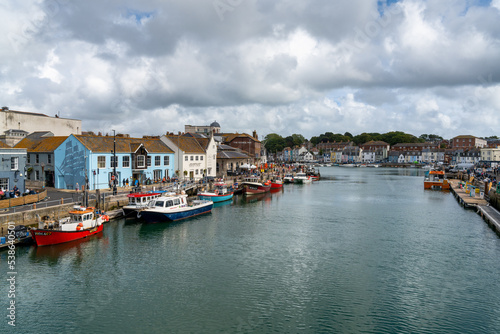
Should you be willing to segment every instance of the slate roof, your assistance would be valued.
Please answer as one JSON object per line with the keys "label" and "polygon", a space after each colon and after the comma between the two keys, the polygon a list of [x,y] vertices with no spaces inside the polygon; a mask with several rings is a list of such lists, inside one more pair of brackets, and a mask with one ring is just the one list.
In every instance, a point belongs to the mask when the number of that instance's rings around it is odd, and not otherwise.
{"label": "slate roof", "polygon": [[69,136],[57,136],[45,137],[34,135],[36,136],[29,136],[24,138],[18,143],[13,147],[18,148],[23,148],[27,149],[27,152],[34,152],[43,153],[52,152],[60,146]]}
{"label": "slate roof", "polygon": [[[116,153],[134,153],[140,146],[142,144],[148,153],[174,153],[171,149],[158,138],[130,138],[116,137]],[[93,152],[98,152],[109,153],[113,151],[114,143],[114,136],[101,136],[79,135],[74,135],[75,138],[82,143],[85,147]]]}

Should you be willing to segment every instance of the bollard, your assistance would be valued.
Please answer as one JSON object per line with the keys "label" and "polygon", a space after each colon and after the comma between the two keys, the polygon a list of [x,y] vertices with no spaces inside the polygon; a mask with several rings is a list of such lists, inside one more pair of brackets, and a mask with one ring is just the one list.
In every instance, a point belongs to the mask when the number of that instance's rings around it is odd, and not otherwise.
{"label": "bollard", "polygon": [[36,209],[36,203],[33,204],[33,209]]}
{"label": "bollard", "polygon": [[64,204],[64,200],[65,199],[61,198],[61,204]]}

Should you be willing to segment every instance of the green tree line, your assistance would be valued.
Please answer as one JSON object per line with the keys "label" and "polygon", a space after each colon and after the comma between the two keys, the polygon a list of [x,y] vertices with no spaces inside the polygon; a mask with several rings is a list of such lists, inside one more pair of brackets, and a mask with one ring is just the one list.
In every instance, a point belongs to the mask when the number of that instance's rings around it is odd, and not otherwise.
{"label": "green tree line", "polygon": [[[354,136],[348,132],[343,133],[345,134],[327,132],[318,136],[314,136],[309,140],[314,146],[322,142],[352,142],[356,145],[360,145],[370,141],[382,141],[386,142],[392,146],[399,143],[414,143],[432,141],[440,141],[444,139],[438,135],[430,134],[423,134],[419,137],[399,131],[394,131],[381,134],[379,133],[364,133]],[[275,153],[276,152],[281,151],[286,147],[292,147],[303,144],[307,141],[301,134],[294,134],[285,138],[280,135],[275,133],[271,133],[264,138],[263,143],[267,151]]]}

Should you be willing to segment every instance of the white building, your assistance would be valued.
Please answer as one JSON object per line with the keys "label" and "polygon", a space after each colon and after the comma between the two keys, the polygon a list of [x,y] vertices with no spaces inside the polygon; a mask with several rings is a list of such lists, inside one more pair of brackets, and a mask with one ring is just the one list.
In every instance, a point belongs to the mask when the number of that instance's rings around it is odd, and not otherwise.
{"label": "white building", "polygon": [[491,162],[493,167],[499,164],[500,164],[500,147],[497,146],[496,148],[482,148],[480,152],[480,160],[483,162]]}
{"label": "white building", "polygon": [[0,140],[10,145],[15,144],[21,140],[27,135],[34,132],[45,131],[50,131],[56,136],[68,136],[72,134],[80,135],[82,131],[82,124],[81,120],[62,118],[57,115],[55,117],[51,117],[44,114],[11,110],[7,107],[3,107],[0,111]]}
{"label": "white building", "polygon": [[213,136],[208,137],[190,134],[180,135],[167,134],[160,138],[164,143],[174,151],[175,169],[176,173],[179,178],[187,178],[197,180],[203,178],[203,176],[209,176],[216,177],[217,148]]}

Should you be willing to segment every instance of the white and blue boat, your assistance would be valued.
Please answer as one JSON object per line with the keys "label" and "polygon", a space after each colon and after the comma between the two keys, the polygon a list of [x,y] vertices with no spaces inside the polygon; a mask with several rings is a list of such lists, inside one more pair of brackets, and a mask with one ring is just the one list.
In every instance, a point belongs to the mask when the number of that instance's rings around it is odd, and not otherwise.
{"label": "white and blue boat", "polygon": [[150,201],[147,207],[138,213],[138,217],[149,223],[165,222],[170,221],[176,221],[211,212],[213,206],[213,202],[209,200],[193,200],[188,203],[186,194],[182,194],[178,195],[168,195],[159,197]]}
{"label": "white and blue boat", "polygon": [[210,200],[214,202],[214,203],[219,202],[227,201],[232,199],[234,194],[233,191],[229,190],[226,183],[222,182],[218,182],[214,184],[214,189],[212,192],[208,191],[198,192],[198,196],[200,200]]}

